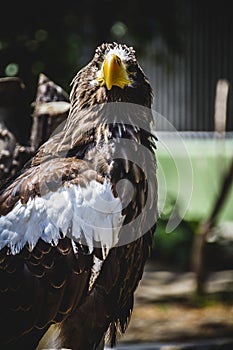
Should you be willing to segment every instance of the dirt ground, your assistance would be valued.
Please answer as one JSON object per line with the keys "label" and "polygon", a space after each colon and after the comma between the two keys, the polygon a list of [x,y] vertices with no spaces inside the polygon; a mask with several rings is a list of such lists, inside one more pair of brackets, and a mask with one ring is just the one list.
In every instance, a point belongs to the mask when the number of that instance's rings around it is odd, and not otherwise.
{"label": "dirt ground", "polygon": [[142,343],[179,341],[179,342],[226,338],[233,338],[233,270],[220,271],[210,274],[206,284],[206,296],[199,298],[195,297],[195,281],[194,274],[190,272],[182,272],[155,270],[151,264],[148,264],[144,273],[143,278],[136,292],[135,305],[130,324],[126,333],[120,340],[121,344],[132,343],[137,344]]}

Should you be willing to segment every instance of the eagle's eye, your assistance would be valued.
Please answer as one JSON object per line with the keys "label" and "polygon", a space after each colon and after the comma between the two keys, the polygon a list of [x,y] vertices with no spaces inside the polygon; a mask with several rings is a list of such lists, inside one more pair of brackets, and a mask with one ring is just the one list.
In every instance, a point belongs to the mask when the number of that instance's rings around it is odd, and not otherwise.
{"label": "eagle's eye", "polygon": [[129,64],[127,67],[127,72],[130,74],[136,73],[137,69],[135,65],[133,64]]}

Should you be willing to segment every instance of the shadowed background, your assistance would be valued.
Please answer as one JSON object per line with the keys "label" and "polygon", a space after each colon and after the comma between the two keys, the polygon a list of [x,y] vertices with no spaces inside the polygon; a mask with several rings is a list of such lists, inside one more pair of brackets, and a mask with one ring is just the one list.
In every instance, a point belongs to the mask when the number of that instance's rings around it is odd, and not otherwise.
{"label": "shadowed background", "polygon": [[[232,334],[232,322],[226,314],[232,314],[233,254],[233,190],[231,184],[218,217],[205,240],[202,280],[206,282],[205,294],[193,299],[196,292],[192,263],[195,237],[199,234],[202,223],[209,217],[221,191],[221,186],[232,160],[233,102],[232,95],[233,73],[233,27],[231,2],[226,0],[218,2],[194,0],[134,1],[111,1],[78,0],[59,3],[51,1],[44,2],[16,3],[5,2],[0,5],[0,107],[0,124],[4,125],[13,133],[20,144],[28,147],[32,122],[33,104],[36,98],[39,76],[43,73],[69,93],[72,79],[78,70],[90,60],[94,53],[94,49],[103,42],[115,41],[134,46],[139,61],[152,84],[154,92],[154,109],[163,116],[180,132],[187,154],[178,154],[175,144],[170,155],[159,139],[157,155],[159,168],[166,176],[165,202],[160,218],[151,261],[139,291],[134,319],[126,340],[149,341],[184,339],[204,337],[224,337]],[[216,137],[214,119],[217,82],[221,79],[227,81],[229,88],[226,104],[226,126],[222,133]],[[172,233],[166,233],[166,225],[175,206],[177,216],[181,215],[178,208],[186,205],[188,210],[178,226]],[[185,182],[180,183],[179,171],[185,174],[190,159],[193,171],[193,179],[186,177]],[[187,204],[187,193],[182,189],[187,186],[193,186],[191,201]],[[191,316],[185,324],[177,322],[185,314]],[[182,191],[179,203],[175,203],[180,185]],[[158,129],[164,130],[164,125],[158,125]],[[14,77],[20,78],[20,82],[14,81]],[[179,161],[181,166],[177,169]]]}

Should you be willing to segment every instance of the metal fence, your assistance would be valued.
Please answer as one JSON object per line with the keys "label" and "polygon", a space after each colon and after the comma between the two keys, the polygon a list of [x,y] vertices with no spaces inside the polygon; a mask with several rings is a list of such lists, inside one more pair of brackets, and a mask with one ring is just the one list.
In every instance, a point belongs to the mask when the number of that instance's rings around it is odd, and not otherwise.
{"label": "metal fence", "polygon": [[[152,84],[154,92],[154,109],[168,119],[174,126],[177,130],[210,131],[214,131],[214,105],[217,81],[224,78],[230,82],[230,91],[228,97],[227,120],[227,131],[233,130],[233,105],[231,88],[233,85],[233,22],[229,10],[223,5],[219,4],[219,8],[215,7],[214,3],[207,2],[193,1],[190,0],[182,2],[182,15],[185,20],[182,31],[183,41],[183,48],[180,55],[171,55],[167,50],[163,42],[162,38],[157,38],[147,50],[147,56],[143,61],[143,67],[147,74]],[[161,52],[166,59],[161,64]]]}

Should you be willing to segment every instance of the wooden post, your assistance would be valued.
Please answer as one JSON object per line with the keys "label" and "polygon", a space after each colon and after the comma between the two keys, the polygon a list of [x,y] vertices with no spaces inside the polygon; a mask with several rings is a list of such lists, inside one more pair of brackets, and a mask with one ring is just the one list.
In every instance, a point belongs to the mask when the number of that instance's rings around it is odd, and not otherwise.
{"label": "wooden post", "polygon": [[[69,112],[70,106],[68,94],[60,87],[47,78],[44,74],[40,74],[35,101],[32,105],[34,109],[32,119],[33,117],[30,136],[30,140],[27,140],[27,145],[23,146],[19,141],[15,132],[10,132],[5,124],[3,109],[3,107],[6,109],[16,105],[16,102],[21,100],[18,96],[21,92],[22,86],[23,84],[19,78],[0,78],[0,184],[3,184],[7,178],[13,176],[31,157],[41,144],[46,141],[59,124],[67,118]],[[23,116],[16,114],[13,119],[13,122],[17,116],[22,125],[24,114]]]}
{"label": "wooden post", "polygon": [[33,150],[35,150],[48,139],[51,134],[56,128],[59,124],[67,118],[70,106],[69,98],[66,92],[59,86],[50,80],[44,74],[40,74],[38,84],[37,92],[35,102],[33,103],[34,109],[30,140],[30,144]]}
{"label": "wooden post", "polygon": [[[192,257],[192,263],[193,269],[196,275],[196,292],[200,295],[204,293],[205,270],[204,261],[204,248],[207,236],[210,231],[216,224],[217,219],[220,212],[226,200],[231,186],[233,181],[233,158],[228,170],[223,172],[222,178],[222,182],[220,186],[220,190],[212,209],[209,217],[201,222],[195,236]],[[216,90],[215,107],[215,131],[218,137],[222,139],[225,135],[226,123],[227,99],[229,88],[229,83],[225,80],[219,80],[217,84]]]}
{"label": "wooden post", "polygon": [[220,79],[222,80],[218,80],[216,87],[215,108],[215,113],[214,117],[215,125],[215,132],[219,133],[224,136],[226,128],[227,108],[227,100],[229,88],[229,82],[226,80]]}

